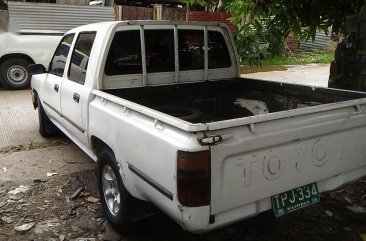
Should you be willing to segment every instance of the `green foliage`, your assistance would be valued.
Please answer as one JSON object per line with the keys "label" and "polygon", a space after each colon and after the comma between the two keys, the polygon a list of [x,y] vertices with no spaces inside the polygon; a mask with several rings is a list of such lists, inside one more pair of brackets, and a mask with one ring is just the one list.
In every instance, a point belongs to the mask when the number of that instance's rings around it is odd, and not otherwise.
{"label": "green foliage", "polygon": [[259,44],[258,36],[253,34],[254,35],[246,35],[248,36],[243,35],[243,32],[236,31],[234,34],[234,39],[236,43],[237,48],[241,63],[242,62],[246,60],[247,60],[251,66],[253,65],[260,66],[262,61],[268,54],[267,49],[263,48],[261,44]]}
{"label": "green foliage", "polygon": [[254,73],[261,72],[278,71],[285,71],[289,68],[284,67],[286,66],[278,65],[266,65],[262,64],[264,65],[259,67],[257,66],[242,66],[241,73],[242,74]]}
{"label": "green foliage", "polygon": [[196,4],[201,6],[205,6],[205,1],[203,0],[183,0],[183,2],[187,5],[194,5]]}
{"label": "green foliage", "polygon": [[334,32],[342,31],[346,20],[348,17],[358,13],[365,1],[363,0],[300,0],[270,0],[259,0],[269,2],[266,10],[267,16],[272,16],[271,24],[276,25],[282,31],[284,35],[288,35],[291,32],[297,38],[302,40],[314,39],[317,30],[320,29],[327,33],[329,28],[332,27]]}
{"label": "green foliage", "polygon": [[271,18],[268,18],[265,11],[259,11],[255,2],[251,0],[240,0],[232,1],[227,4],[226,8],[232,15],[231,21],[238,27],[234,34],[234,38],[236,43],[241,61],[247,60],[252,65],[260,66],[263,59],[267,56],[274,56],[281,55],[284,50],[284,37],[281,31],[277,27],[276,25],[271,25]]}
{"label": "green foliage", "polygon": [[[239,27],[234,35],[238,50],[241,60],[247,60],[254,65],[260,65],[261,61],[267,56],[272,56],[282,55],[284,48],[284,39],[291,33],[297,40],[314,40],[317,30],[323,30],[326,34],[331,27],[333,32],[344,32],[344,26],[347,18],[356,15],[364,4],[366,0],[229,0],[224,1],[226,10],[231,13],[232,17],[231,21]],[[198,3],[207,6],[218,4],[218,0],[183,0],[191,4]]]}
{"label": "green foliage", "polygon": [[272,56],[281,55],[285,46],[283,40],[291,33],[297,40],[314,40],[317,30],[323,30],[326,34],[331,27],[333,32],[344,32],[344,27],[346,19],[357,14],[366,1],[366,0],[266,0],[232,0],[227,5],[226,9],[231,13],[233,22],[239,26],[235,38],[241,59],[243,60],[248,59],[253,63],[259,65],[264,56]]}
{"label": "green foliage", "polygon": [[319,50],[309,51],[298,51],[288,56],[279,56],[271,58],[268,58],[263,61],[263,65],[300,65],[316,63],[330,64],[334,57],[334,53],[330,51],[317,49]]}

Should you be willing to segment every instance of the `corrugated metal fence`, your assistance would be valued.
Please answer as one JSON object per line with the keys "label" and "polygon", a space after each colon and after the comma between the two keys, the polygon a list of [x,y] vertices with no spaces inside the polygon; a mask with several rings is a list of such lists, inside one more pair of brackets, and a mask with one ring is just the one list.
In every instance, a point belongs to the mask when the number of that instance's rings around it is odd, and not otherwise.
{"label": "corrugated metal fence", "polygon": [[328,36],[323,32],[317,32],[316,35],[315,39],[313,42],[312,39],[310,39],[308,41],[300,43],[300,49],[305,50],[322,49],[326,49],[330,46],[331,42],[330,36]]}
{"label": "corrugated metal fence", "polygon": [[89,6],[79,6],[55,4],[37,3],[13,2],[9,1],[8,5],[10,21],[9,22],[9,31],[45,30],[52,30],[64,32],[81,25],[105,21],[114,21],[114,11],[113,7]]}

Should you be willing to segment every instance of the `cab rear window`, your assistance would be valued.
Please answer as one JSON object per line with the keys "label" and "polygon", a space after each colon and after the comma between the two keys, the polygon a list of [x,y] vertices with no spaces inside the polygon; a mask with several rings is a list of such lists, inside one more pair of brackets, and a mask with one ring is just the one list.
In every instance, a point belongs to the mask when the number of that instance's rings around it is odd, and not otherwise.
{"label": "cab rear window", "polygon": [[[116,75],[143,74],[142,56],[145,56],[146,70],[147,73],[167,72],[175,72],[176,55],[179,63],[178,67],[179,71],[203,70],[205,65],[205,36],[203,30],[181,29],[177,31],[177,41],[178,46],[175,46],[174,36],[174,29],[159,29],[153,30],[149,29],[142,32],[139,30],[129,30],[116,32],[111,45],[107,58],[105,69],[106,76]],[[208,31],[207,39],[208,59],[208,69],[228,68],[232,65],[231,60],[225,39],[220,31]],[[144,33],[145,45],[145,54],[142,53],[141,42],[141,33]]]}
{"label": "cab rear window", "polygon": [[141,43],[139,30],[130,30],[124,31],[116,32],[109,51],[106,62],[105,71],[106,75],[119,75],[134,74],[138,74],[142,73]]}

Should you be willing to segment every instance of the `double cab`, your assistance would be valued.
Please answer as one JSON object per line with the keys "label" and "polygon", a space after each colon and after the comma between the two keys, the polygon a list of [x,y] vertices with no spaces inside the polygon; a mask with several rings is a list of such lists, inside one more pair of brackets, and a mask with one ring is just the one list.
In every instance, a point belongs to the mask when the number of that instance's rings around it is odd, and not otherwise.
{"label": "double cab", "polygon": [[178,223],[182,228],[191,232],[206,232],[272,209],[277,217],[321,201],[318,193],[334,189],[366,175],[366,93],[241,78],[238,57],[229,29],[225,25],[214,23],[160,21],[116,21],[81,26],[66,33],[60,42],[47,69],[40,65],[31,65],[33,103],[39,114],[40,133],[44,136],[52,135],[58,130],[62,131],[98,164],[99,187],[102,205],[110,223],[119,230],[126,230],[130,223],[153,213],[156,207]]}

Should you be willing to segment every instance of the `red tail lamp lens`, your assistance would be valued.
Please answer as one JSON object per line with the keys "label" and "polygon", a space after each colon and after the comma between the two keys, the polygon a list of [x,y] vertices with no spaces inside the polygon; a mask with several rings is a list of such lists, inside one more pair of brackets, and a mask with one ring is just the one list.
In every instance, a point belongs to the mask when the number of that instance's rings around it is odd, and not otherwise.
{"label": "red tail lamp lens", "polygon": [[177,170],[177,177],[178,199],[180,203],[184,206],[193,207],[201,206],[205,206],[209,205],[210,201],[210,155],[209,151],[193,152],[188,152],[178,151]]}

